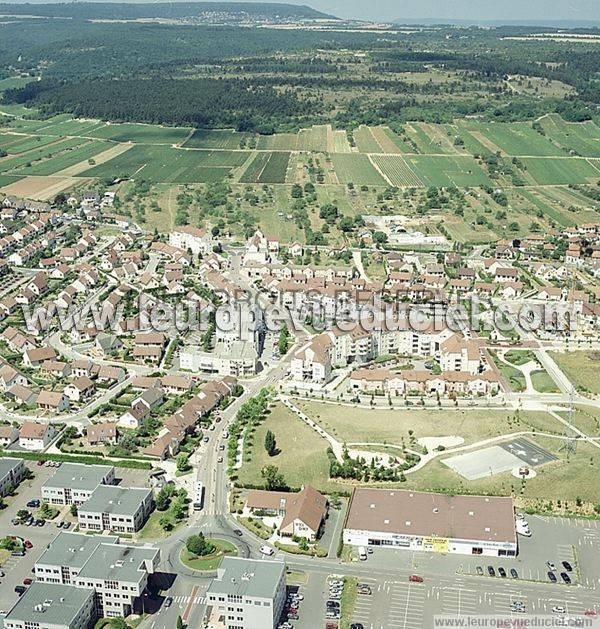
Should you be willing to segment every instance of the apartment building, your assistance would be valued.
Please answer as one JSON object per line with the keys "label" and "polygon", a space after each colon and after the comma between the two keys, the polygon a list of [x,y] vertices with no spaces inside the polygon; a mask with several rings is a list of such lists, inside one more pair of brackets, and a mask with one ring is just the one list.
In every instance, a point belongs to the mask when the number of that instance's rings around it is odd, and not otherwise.
{"label": "apartment building", "polygon": [[133,488],[111,485],[99,484],[84,504],[79,507],[77,515],[80,529],[84,530],[99,531],[104,530],[108,531],[132,533],[136,532],[142,528],[152,510],[153,500],[151,490],[143,488]]}
{"label": "apartment building", "polygon": [[27,469],[22,459],[5,457],[7,458],[0,458],[0,498],[8,494],[18,486],[25,474]]}
{"label": "apartment building", "polygon": [[228,629],[267,629],[276,627],[282,612],[286,596],[285,563],[280,561],[247,559],[234,557],[225,557],[217,573],[217,578],[212,581],[207,591],[207,605],[211,606],[213,614],[218,617],[218,621]]}
{"label": "apartment building", "polygon": [[125,544],[119,544],[119,538],[115,536],[104,536],[73,533],[62,531],[50,544],[36,563],[34,569],[37,582],[68,585],[70,593],[80,588],[93,590],[99,614],[109,617],[125,617],[138,607],[139,598],[147,587],[148,576],[156,571],[160,557],[160,551],[152,547],[129,546]]}
{"label": "apartment building", "polygon": [[50,504],[63,505],[74,504],[78,506],[88,500],[96,488],[100,485],[113,485],[115,477],[113,466],[79,464],[75,463],[63,463],[60,467],[56,469],[54,473],[42,486],[42,500]]}
{"label": "apartment building", "polygon": [[90,588],[75,589],[69,586],[35,582],[26,591],[16,602],[3,619],[3,629],[87,629],[92,626],[97,616],[94,590]]}

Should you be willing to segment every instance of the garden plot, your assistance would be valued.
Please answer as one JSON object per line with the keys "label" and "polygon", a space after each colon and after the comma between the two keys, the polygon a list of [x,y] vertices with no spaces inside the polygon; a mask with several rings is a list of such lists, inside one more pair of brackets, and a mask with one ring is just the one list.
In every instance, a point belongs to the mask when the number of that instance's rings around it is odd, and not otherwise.
{"label": "garden plot", "polygon": [[383,151],[372,132],[371,128],[363,125],[354,130],[353,135],[355,143],[360,153],[382,153]]}
{"label": "garden plot", "polygon": [[527,171],[539,185],[565,185],[579,183],[592,183],[596,181],[600,178],[600,170],[596,168],[593,161],[582,158],[523,158],[521,159]]}
{"label": "garden plot", "polygon": [[589,121],[581,123],[571,123],[564,121],[559,115],[547,115],[540,119],[540,123],[549,138],[566,151],[574,151],[581,156],[590,157],[600,157],[600,128],[593,121]]}
{"label": "garden plot", "polygon": [[385,186],[389,184],[371,162],[368,155],[356,154],[332,154],[332,160],[339,182],[343,184],[353,183],[359,185]]}
{"label": "garden plot", "polygon": [[515,156],[557,156],[565,154],[539,132],[535,131],[529,123],[485,123],[463,122],[460,126],[474,136],[476,140],[494,152],[494,148],[508,155]]}

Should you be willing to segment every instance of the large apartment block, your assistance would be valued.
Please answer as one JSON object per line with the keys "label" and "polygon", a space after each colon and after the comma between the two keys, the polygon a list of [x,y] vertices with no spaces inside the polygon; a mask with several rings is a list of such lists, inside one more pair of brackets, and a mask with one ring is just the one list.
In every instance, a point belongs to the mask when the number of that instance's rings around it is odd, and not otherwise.
{"label": "large apartment block", "polygon": [[112,485],[114,481],[114,466],[89,465],[74,463],[63,463],[45,483],[42,487],[42,500],[50,504],[61,505],[67,505],[74,504],[78,506],[89,499],[94,490],[100,485]]}
{"label": "large apartment block", "polygon": [[22,459],[12,458],[5,457],[7,458],[0,458],[0,497],[4,496],[17,487],[24,476],[27,469]]}
{"label": "large apartment block", "polygon": [[285,563],[277,561],[225,557],[219,569],[217,578],[212,581],[207,592],[207,603],[212,609],[212,613],[220,623],[228,629],[271,629],[277,626],[286,598]]}
{"label": "large apartment block", "polygon": [[97,612],[94,591],[90,588],[75,589],[69,586],[35,582],[27,590],[16,602],[3,619],[3,629],[87,629],[93,625],[93,621],[97,618]]}
{"label": "large apartment block", "polygon": [[78,510],[78,519],[79,525],[82,530],[123,532],[130,533],[136,532],[142,528],[152,510],[153,499],[151,490],[143,488],[131,488],[112,485],[98,485],[89,498]]}
{"label": "large apartment block", "polygon": [[149,576],[157,570],[161,552],[157,548],[134,546],[119,544],[119,538],[114,536],[91,536],[84,534],[61,532],[51,543],[36,563],[34,567],[37,582],[70,585],[70,592],[79,589],[90,589],[94,591],[97,611],[99,616],[112,617],[126,617],[134,610],[147,586]]}

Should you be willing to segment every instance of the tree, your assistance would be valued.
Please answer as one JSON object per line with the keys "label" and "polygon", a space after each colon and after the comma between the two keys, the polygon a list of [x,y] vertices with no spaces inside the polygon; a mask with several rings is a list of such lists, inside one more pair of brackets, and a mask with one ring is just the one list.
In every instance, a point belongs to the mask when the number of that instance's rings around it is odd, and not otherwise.
{"label": "tree", "polygon": [[199,534],[190,536],[186,541],[186,547],[189,553],[198,556],[206,556],[215,552],[215,546],[211,542],[207,541],[203,533],[201,531]]}
{"label": "tree", "polygon": [[276,440],[274,434],[268,429],[265,436],[264,446],[265,444],[265,449],[270,456],[274,456],[277,450],[276,445]]}
{"label": "tree", "polygon": [[184,629],[184,624],[181,616],[179,615],[177,619],[176,628],[177,629]]}
{"label": "tree", "polygon": [[283,355],[287,353],[289,345],[289,331],[285,325],[280,332],[278,343],[278,349],[280,354]]}
{"label": "tree", "polygon": [[129,629],[130,627],[131,626],[127,624],[124,619],[120,618],[112,618],[109,625],[110,629]]}
{"label": "tree", "polygon": [[173,529],[173,524],[168,514],[164,514],[159,520],[159,524],[165,531],[169,531]]}
{"label": "tree", "polygon": [[72,504],[70,508],[70,512],[72,516],[76,517],[78,512],[76,504]]}
{"label": "tree", "polygon": [[42,503],[39,511],[40,515],[43,519],[47,519],[48,518],[52,515],[52,511],[48,503]]}
{"label": "tree", "polygon": [[189,460],[189,455],[185,453],[181,453],[177,458],[176,467],[177,465],[177,471],[182,472],[186,472],[190,469]]}
{"label": "tree", "polygon": [[266,490],[286,490],[288,487],[283,476],[279,471],[278,467],[274,465],[266,465],[261,471],[261,476],[265,481]]}

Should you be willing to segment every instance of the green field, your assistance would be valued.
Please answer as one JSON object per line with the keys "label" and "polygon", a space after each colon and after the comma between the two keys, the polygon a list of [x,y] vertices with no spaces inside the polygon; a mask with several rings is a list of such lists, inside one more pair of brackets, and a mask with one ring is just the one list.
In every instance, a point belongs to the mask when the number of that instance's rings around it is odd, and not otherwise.
{"label": "green field", "polygon": [[293,133],[283,133],[267,136],[260,136],[256,147],[261,150],[285,150],[289,151],[296,150],[298,145],[298,135]]}
{"label": "green field", "polygon": [[4,150],[10,155],[18,154],[29,150],[47,145],[57,141],[56,137],[27,136],[11,134],[4,134],[0,136],[0,149]]}
{"label": "green field", "polygon": [[256,152],[254,156],[240,177],[240,182],[245,183],[253,183],[257,182],[269,159],[269,153],[265,152]]}
{"label": "green field", "polygon": [[408,156],[404,158],[408,165],[423,182],[426,187],[432,186],[445,187],[455,186],[460,187],[466,187],[486,185],[491,185],[490,179],[474,158],[467,156],[418,156]]}
{"label": "green field", "polygon": [[13,171],[17,174],[24,175],[50,175],[58,172],[68,167],[90,159],[112,146],[106,142],[93,140],[83,145],[68,149],[57,155],[53,155],[51,159],[47,159],[36,162],[29,166],[23,166]]}
{"label": "green field", "polygon": [[38,130],[39,133],[44,135],[65,136],[89,136],[94,130],[98,130],[106,125],[98,120],[74,119],[70,118],[62,119],[57,119],[61,117],[57,117],[48,121],[46,126],[40,127]]}
{"label": "green field", "polygon": [[589,351],[572,351],[570,352],[549,352],[549,354],[579,392],[588,392],[596,395],[600,394],[600,380],[598,377],[598,370],[600,366],[600,353]]}
{"label": "green field", "polygon": [[154,125],[127,123],[115,124],[111,123],[103,126],[89,133],[90,136],[101,139],[108,139],[116,141],[127,142],[157,144],[176,144],[184,142],[188,135],[192,132],[192,128],[170,127],[165,127]]}
{"label": "green field", "polygon": [[258,183],[284,183],[286,179],[286,174],[290,157],[290,152],[275,152],[270,154],[268,159],[258,179]]}
{"label": "green field", "polygon": [[176,183],[211,182],[226,178],[232,168],[241,166],[247,158],[247,153],[239,151],[188,151],[165,146],[149,145],[135,145],[129,150],[104,163],[86,170],[80,176],[106,178],[122,176],[127,176],[146,180],[152,182]]}
{"label": "green field", "polygon": [[231,149],[238,149],[241,142],[249,139],[252,135],[249,133],[242,133],[228,129],[220,130],[196,129],[183,146],[187,148]]}
{"label": "green field", "polygon": [[[468,132],[475,142],[486,147],[486,153],[492,152],[491,147],[478,139],[483,136],[503,153],[512,156],[559,156],[564,154],[561,149],[553,145],[546,137],[534,130],[529,123],[474,123],[469,121],[461,123],[460,127]],[[462,133],[463,140],[466,134]]]}
{"label": "green field", "polygon": [[361,153],[383,153],[382,148],[375,138],[370,128],[366,126],[362,125],[353,131],[354,142]]}
{"label": "green field", "polygon": [[333,166],[340,182],[344,184],[351,183],[358,185],[366,185],[383,186],[388,185],[386,181],[372,164],[367,155],[357,154],[334,154],[332,157]]}
{"label": "green field", "polygon": [[539,185],[565,185],[577,183],[590,183],[600,179],[600,170],[594,167],[593,163],[583,158],[520,158],[527,171]]}
{"label": "green field", "polygon": [[33,164],[39,160],[46,159],[61,152],[84,144],[87,141],[77,138],[59,140],[51,145],[39,147],[18,155],[0,159],[0,172],[5,173],[28,164]]}
{"label": "green field", "polygon": [[406,158],[394,155],[373,155],[372,158],[373,161],[394,186],[403,187],[421,187],[424,185],[421,179],[409,166],[406,162]]}
{"label": "green field", "polygon": [[297,150],[313,152],[326,152],[328,149],[328,129],[326,125],[316,125],[310,128],[299,130],[297,141]]}
{"label": "green field", "polygon": [[565,121],[557,115],[549,115],[543,117],[540,122],[548,137],[552,139],[557,145],[567,151],[575,151],[577,154],[588,157],[598,157],[600,154],[600,128],[595,123],[591,121],[580,123],[569,123]]}

